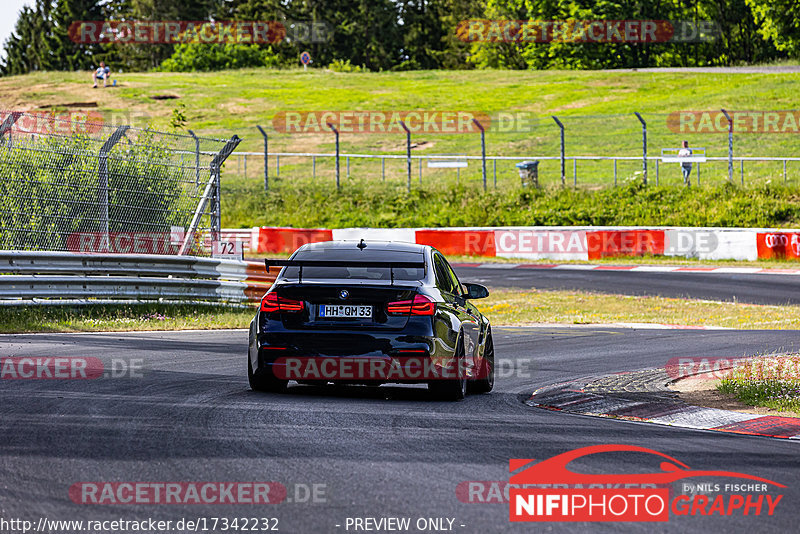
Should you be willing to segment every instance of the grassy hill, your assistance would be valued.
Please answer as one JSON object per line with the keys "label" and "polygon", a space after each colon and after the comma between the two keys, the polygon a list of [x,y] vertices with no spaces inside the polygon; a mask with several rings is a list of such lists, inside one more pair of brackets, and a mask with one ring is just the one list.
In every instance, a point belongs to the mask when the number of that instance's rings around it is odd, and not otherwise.
{"label": "grassy hill", "polygon": [[[210,73],[114,73],[118,87],[92,90],[89,73],[44,72],[0,79],[0,107],[7,109],[92,109],[130,115],[135,124],[167,128],[174,109],[183,105],[188,128],[205,135],[244,137],[239,151],[260,151],[263,142],[255,124],[267,127],[272,151],[333,151],[332,134],[287,135],[271,131],[271,119],[279,111],[346,110],[460,110],[490,113],[523,111],[532,115],[528,131],[487,133],[487,154],[515,156],[557,156],[559,151],[558,128],[549,116],[558,115],[566,126],[567,155],[641,156],[641,126],[632,113],[637,110],[647,119],[649,153],[656,156],[661,148],[676,147],[684,137],[713,156],[727,155],[727,134],[679,134],[666,127],[669,113],[684,110],[797,110],[800,72],[745,73],[722,70],[713,73],[604,71],[426,71],[395,73],[339,73],[312,69],[307,72],[255,69]],[[342,218],[324,215],[336,211],[352,211],[354,204],[331,206],[333,168],[330,160],[317,161],[316,179],[312,181],[309,160],[282,160],[280,181],[275,179],[275,168],[270,169],[276,192],[264,199],[262,159],[250,156],[245,175],[243,162],[233,157],[223,171],[224,225],[231,226],[255,224],[340,224],[366,222],[396,225],[398,201],[421,221],[433,216],[421,212],[424,204],[400,202],[405,181],[403,160],[386,162],[387,183],[380,183],[380,163],[353,159],[350,179],[344,179],[343,195],[369,199],[358,204],[361,211]],[[532,219],[584,222],[596,220],[611,224],[663,218],[673,224],[698,218],[697,210],[705,209],[703,192],[654,195],[653,208],[637,207],[623,197],[615,207],[604,210],[602,193],[582,192],[565,203],[563,194],[552,190],[532,197],[534,208],[546,214]],[[800,162],[787,163],[788,189],[772,188],[758,214],[713,216],[708,221],[731,225],[754,219],[771,224],[794,224],[793,209],[771,205],[772,197],[794,207],[793,188],[800,184]],[[495,212],[469,218],[463,212],[447,219],[473,225],[479,220],[499,224],[527,218],[514,207],[519,182],[513,160],[497,164],[499,195],[512,195]],[[735,136],[736,156],[798,156],[797,134],[740,134]],[[479,137],[474,134],[447,135],[414,135],[416,154],[480,153]],[[342,135],[342,152],[404,154],[404,135]],[[579,162],[577,183],[584,188],[594,189],[614,183],[612,162]],[[768,187],[783,181],[783,163],[748,163],[744,171],[747,186]],[[452,194],[456,171],[424,169],[423,188],[435,197]],[[492,204],[473,189],[479,184],[479,165],[472,164],[460,174],[460,183],[476,203]],[[726,163],[702,165],[703,187],[715,188],[727,179]],[[548,189],[561,182],[557,161],[543,161],[540,167],[541,181]],[[681,176],[676,164],[660,166],[660,184],[678,185]],[[642,169],[639,161],[618,162],[619,182]],[[165,95],[178,98],[157,101],[151,97]],[[417,190],[418,168],[414,166],[414,186]],[[295,211],[275,208],[279,206],[295,205]],[[753,189],[736,195],[759,195]],[[375,212],[373,206],[392,206]]]}

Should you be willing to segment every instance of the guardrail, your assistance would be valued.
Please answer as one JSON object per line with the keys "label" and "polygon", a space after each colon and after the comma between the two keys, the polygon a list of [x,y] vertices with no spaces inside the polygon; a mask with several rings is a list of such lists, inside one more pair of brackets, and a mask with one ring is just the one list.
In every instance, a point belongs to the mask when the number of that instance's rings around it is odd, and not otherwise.
{"label": "guardrail", "polygon": [[269,288],[277,275],[278,269],[268,272],[263,263],[181,256],[110,254],[84,254],[64,252],[15,251],[0,251],[0,304],[33,304],[61,299],[80,300],[88,303],[122,301],[184,300],[239,304],[258,301]]}

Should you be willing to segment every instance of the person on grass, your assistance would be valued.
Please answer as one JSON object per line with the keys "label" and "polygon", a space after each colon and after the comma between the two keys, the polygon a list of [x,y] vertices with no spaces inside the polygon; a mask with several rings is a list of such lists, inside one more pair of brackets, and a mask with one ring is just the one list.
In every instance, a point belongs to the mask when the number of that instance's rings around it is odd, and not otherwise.
{"label": "person on grass", "polygon": [[107,80],[110,74],[110,68],[106,66],[102,60],[99,67],[92,73],[93,84],[93,88],[98,88],[98,80],[103,80],[103,87],[106,87]]}

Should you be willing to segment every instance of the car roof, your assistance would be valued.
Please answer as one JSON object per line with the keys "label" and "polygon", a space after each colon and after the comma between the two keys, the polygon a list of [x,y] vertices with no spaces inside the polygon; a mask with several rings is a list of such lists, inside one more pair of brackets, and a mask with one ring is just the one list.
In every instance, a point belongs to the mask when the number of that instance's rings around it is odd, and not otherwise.
{"label": "car roof", "polygon": [[[365,251],[374,252],[394,252],[423,254],[430,246],[398,241],[381,241],[363,240],[366,246]],[[351,249],[358,251],[357,246],[362,240],[341,240],[313,243],[304,245],[297,251],[311,251],[318,252],[326,250],[332,250],[341,251]]]}

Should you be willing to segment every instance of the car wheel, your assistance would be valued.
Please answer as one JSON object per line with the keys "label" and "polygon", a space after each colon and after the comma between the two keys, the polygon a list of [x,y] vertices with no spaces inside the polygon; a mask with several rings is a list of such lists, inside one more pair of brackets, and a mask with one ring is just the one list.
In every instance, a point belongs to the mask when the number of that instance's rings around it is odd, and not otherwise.
{"label": "car wheel", "polygon": [[491,330],[487,334],[482,362],[479,372],[479,378],[470,382],[470,392],[479,393],[484,393],[489,392],[493,389],[495,377],[495,363],[493,341]]}
{"label": "car wheel", "polygon": [[456,368],[456,372],[458,376],[454,379],[446,379],[429,382],[428,387],[431,392],[438,397],[444,400],[456,401],[461,400],[466,396],[467,390],[467,381],[465,365],[465,354],[463,338],[463,334],[459,336],[454,357]]}
{"label": "car wheel", "polygon": [[253,371],[250,357],[248,355],[248,374],[249,384],[252,390],[266,392],[280,392],[285,390],[289,380],[281,380],[275,377],[269,368],[262,369],[257,372]]}

